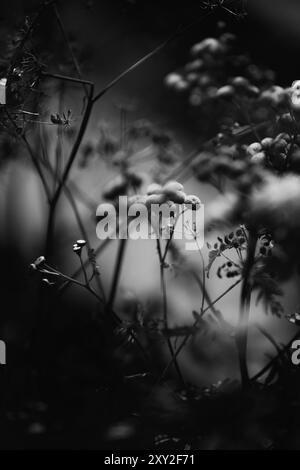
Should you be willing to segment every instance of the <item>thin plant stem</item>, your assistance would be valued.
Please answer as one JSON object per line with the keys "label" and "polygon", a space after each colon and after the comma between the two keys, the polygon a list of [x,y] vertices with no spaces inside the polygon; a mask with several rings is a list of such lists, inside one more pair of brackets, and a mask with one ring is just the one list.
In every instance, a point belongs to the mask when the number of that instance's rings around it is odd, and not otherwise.
{"label": "thin plant stem", "polygon": [[[187,171],[186,170],[190,165],[196,159],[206,146],[212,144],[214,139],[210,139],[204,143],[197,149],[192,152],[187,158],[168,174],[168,176],[163,179],[162,184],[170,180],[178,178]],[[248,135],[252,133],[251,127],[247,129],[242,131],[236,131],[235,137],[238,139],[243,138]],[[104,242],[99,245],[95,250],[95,254],[98,255],[104,250],[111,240],[112,239],[108,238]],[[270,124],[270,121],[266,121],[255,126],[259,129],[266,127]],[[73,277],[77,277],[81,272],[78,270],[73,273]],[[245,237],[247,240],[247,236],[245,232]],[[66,284],[65,288],[68,286]]]}

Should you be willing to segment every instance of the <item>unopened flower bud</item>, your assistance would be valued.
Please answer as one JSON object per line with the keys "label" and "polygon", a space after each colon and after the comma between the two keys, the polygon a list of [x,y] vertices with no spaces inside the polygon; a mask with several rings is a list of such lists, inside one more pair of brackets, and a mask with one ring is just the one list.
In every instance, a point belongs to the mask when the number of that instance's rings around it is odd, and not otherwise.
{"label": "unopened flower bud", "polygon": [[164,194],[151,194],[153,195],[149,195],[146,200],[146,205],[149,206],[152,204],[164,204],[162,203],[166,202],[166,195]]}
{"label": "unopened flower bud", "polygon": [[248,155],[252,156],[261,151],[262,150],[262,146],[259,142],[255,142],[251,144],[247,147],[247,151],[246,149]]}
{"label": "unopened flower bud", "polygon": [[156,183],[153,183],[149,185],[147,189],[147,195],[158,194],[162,194],[162,189],[163,189],[161,185]]}
{"label": "unopened flower bud", "polygon": [[183,189],[183,185],[180,183],[176,181],[170,181],[164,185],[163,189],[163,193],[167,195],[167,196],[171,196],[178,191],[182,191]]}
{"label": "unopened flower bud", "polygon": [[248,89],[248,88],[250,85],[249,81],[245,77],[237,76],[239,77],[235,77],[232,81],[232,85],[237,89],[244,89],[242,90]]}
{"label": "unopened flower bud", "polygon": [[182,191],[178,191],[174,193],[173,194],[171,197],[173,202],[177,204],[182,204],[184,203],[186,198],[186,194]]}
{"label": "unopened flower bud", "polygon": [[251,162],[255,164],[262,164],[262,165],[266,163],[266,154],[263,152],[259,152],[255,154],[251,157]]}

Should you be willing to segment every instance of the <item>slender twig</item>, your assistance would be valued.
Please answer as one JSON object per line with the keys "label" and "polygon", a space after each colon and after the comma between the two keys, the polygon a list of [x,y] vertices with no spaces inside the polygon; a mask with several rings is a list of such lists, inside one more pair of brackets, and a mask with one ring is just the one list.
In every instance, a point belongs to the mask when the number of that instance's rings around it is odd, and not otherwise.
{"label": "slender twig", "polygon": [[[164,325],[167,330],[169,328],[168,321],[168,314],[167,295],[165,278],[164,274],[165,266],[164,268],[165,263],[164,261],[159,238],[158,237],[156,241],[157,245],[157,249],[160,267],[160,277],[161,287],[163,306],[163,311]],[[174,363],[175,369],[180,380],[184,388],[186,386],[184,378],[177,360],[175,356],[175,352],[172,343],[171,338],[167,337],[166,339],[169,351],[172,359],[173,359],[172,364]]]}
{"label": "slender twig", "polygon": [[[60,169],[62,164],[63,152],[63,136],[62,127],[58,125],[57,130],[57,140],[55,154],[56,160],[55,167],[54,188],[54,192],[56,187],[58,179],[59,179],[60,175]],[[63,111],[63,103],[64,87],[64,83],[62,83],[59,88],[59,113],[60,115]]]}
{"label": "slender twig", "polygon": [[113,278],[107,306],[109,311],[113,309],[116,294],[120,276],[121,274],[121,269],[125,253],[125,250],[127,242],[127,238],[124,238],[119,241],[119,245],[118,249],[117,258],[114,270]]}
{"label": "slender twig", "polygon": [[214,300],[210,302],[210,303],[201,313],[197,318],[193,324],[191,328],[191,332],[187,333],[185,337],[180,345],[175,352],[174,356],[175,357],[171,359],[169,363],[165,368],[160,378],[161,382],[167,374],[171,367],[174,361],[179,355],[182,351],[192,335],[192,331],[193,331],[197,328],[199,323],[202,319],[205,313],[206,313],[213,308],[212,307],[224,297],[239,284],[241,283],[241,279],[240,279],[233,284]]}
{"label": "slender twig", "polygon": [[[187,174],[190,170],[190,166],[201,153],[204,149],[209,147],[215,142],[215,137],[200,144],[197,149],[193,150],[188,156],[163,179],[163,182],[170,180],[176,179],[180,177],[185,180]],[[246,129],[238,130],[234,131],[233,135],[236,140],[240,140],[253,133],[253,129],[248,125]],[[263,123],[259,123],[254,126],[256,130],[262,129],[266,127],[270,124],[270,121],[264,121]]]}
{"label": "slender twig", "polygon": [[45,177],[41,169],[39,162],[31,148],[31,147],[25,135],[18,132],[18,128],[14,121],[10,115],[7,109],[6,108],[6,113],[11,123],[13,124],[17,137],[21,138],[26,146],[26,147],[31,158],[33,164],[36,169],[39,176],[43,185],[48,201],[49,203],[51,199],[51,193],[49,188]]}
{"label": "slender twig", "polygon": [[198,248],[199,253],[201,258],[202,266],[202,286],[203,284],[202,300],[200,310],[200,312],[203,312],[204,307],[205,297],[204,293],[206,289],[206,279],[205,264],[204,259],[201,248],[199,246],[197,239],[195,238]]}
{"label": "slender twig", "polygon": [[89,282],[85,266],[84,266],[82,258],[82,254],[81,251],[79,255],[80,263],[84,277],[85,283],[87,285],[89,285]]}
{"label": "slender twig", "polygon": [[78,134],[71,151],[68,161],[64,170],[58,186],[56,191],[51,201],[49,215],[47,231],[46,246],[46,255],[49,250],[51,244],[53,227],[54,223],[56,207],[61,193],[66,182],[80,146],[86,130],[91,114],[93,106],[93,101],[92,101],[94,90],[94,85],[90,83],[89,97],[84,115],[81,124]]}
{"label": "slender twig", "polygon": [[[65,184],[63,190],[73,210],[78,226],[82,236],[87,243],[87,247],[89,251],[93,249],[92,248],[89,238],[88,234],[82,221],[81,216],[74,197],[73,196],[72,192],[67,184]],[[100,293],[101,293],[103,301],[105,301],[106,297],[104,289],[99,275],[96,275],[95,279]],[[86,259],[88,260],[84,263],[82,259],[82,269],[86,269],[87,265],[90,263],[90,259]],[[50,165],[46,166],[51,172],[53,175],[53,171]]]}
{"label": "slender twig", "polygon": [[277,361],[283,357],[288,352],[292,345],[294,341],[298,339],[300,336],[300,329],[277,355],[272,359],[258,372],[253,376],[250,378],[251,382],[255,382],[256,381],[266,373],[273,365],[277,363]]}
{"label": "slender twig", "polygon": [[251,285],[251,273],[255,258],[255,252],[257,241],[257,235],[251,231],[249,231],[247,256],[244,269],[243,282],[241,292],[240,310],[238,331],[236,337],[236,341],[238,352],[239,361],[242,385],[245,389],[249,384],[249,378],[247,362],[247,348],[248,326],[252,286]]}
{"label": "slender twig", "polygon": [[247,108],[241,104],[238,100],[234,100],[234,102],[233,102],[237,109],[241,112],[245,119],[248,125],[249,125],[254,136],[260,143],[261,139],[256,126],[255,125],[251,120],[248,112]]}
{"label": "slender twig", "polygon": [[208,17],[211,13],[211,12],[206,15],[181,28],[179,28],[171,35],[164,41],[147,54],[142,57],[142,58],[138,60],[115,78],[104,87],[101,91],[97,93],[93,100],[95,102],[99,100],[105,94],[118,83],[126,76],[140,66],[153,57],[162,50],[170,43],[182,35],[194,26],[201,22]]}

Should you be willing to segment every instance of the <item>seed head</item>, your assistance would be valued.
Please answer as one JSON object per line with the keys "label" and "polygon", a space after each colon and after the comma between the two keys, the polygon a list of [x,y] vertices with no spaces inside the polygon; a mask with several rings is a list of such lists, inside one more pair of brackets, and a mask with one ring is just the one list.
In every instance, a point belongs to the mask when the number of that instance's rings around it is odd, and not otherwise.
{"label": "seed head", "polygon": [[86,246],[87,242],[84,240],[77,240],[76,243],[76,245],[82,248],[85,246]]}
{"label": "seed head", "polygon": [[45,260],[46,261],[44,256],[42,256],[38,257],[35,261],[34,264],[36,267],[37,268],[41,267],[45,264]]}
{"label": "seed head", "polygon": [[79,255],[81,254],[82,248],[82,247],[76,244],[74,244],[73,247],[73,252]]}

